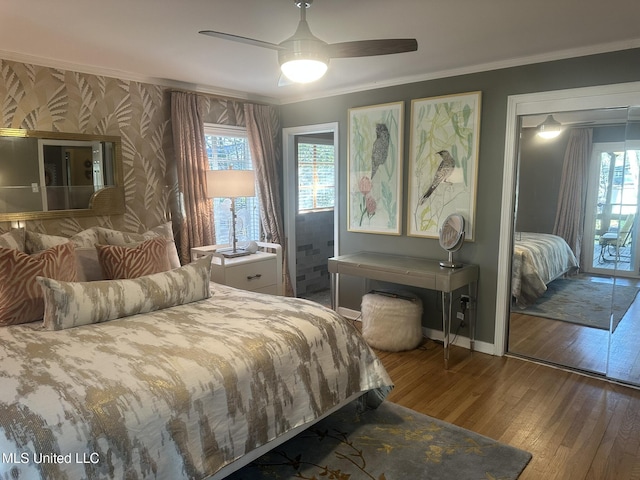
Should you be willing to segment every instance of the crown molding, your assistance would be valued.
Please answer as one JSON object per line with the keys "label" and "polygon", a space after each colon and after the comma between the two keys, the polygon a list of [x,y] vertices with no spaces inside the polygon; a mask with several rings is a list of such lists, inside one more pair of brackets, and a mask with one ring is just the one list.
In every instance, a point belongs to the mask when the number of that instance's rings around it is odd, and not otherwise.
{"label": "crown molding", "polygon": [[210,85],[191,84],[174,80],[154,77],[92,65],[86,65],[12,52],[0,50],[0,57],[7,60],[82,73],[97,75],[185,90],[211,95],[221,96],[276,105],[282,105],[343,95],[370,90],[457,76],[547,62],[637,48],[640,48],[640,38],[624,41],[569,49],[524,57],[517,57],[510,59],[415,75],[361,84],[345,88],[340,88],[307,94],[278,98],[263,96],[252,93],[226,89]]}
{"label": "crown molding", "polygon": [[124,80],[161,86],[167,88],[188,91],[210,95],[271,104],[278,104],[279,100],[274,98],[262,96],[246,92],[220,88],[213,86],[194,84],[168,79],[147,76],[132,72],[117,70],[93,65],[79,64],[19,53],[0,50],[0,59],[51,68]]}
{"label": "crown molding", "polygon": [[391,80],[359,85],[355,87],[344,88],[316,94],[286,97],[279,100],[279,104],[287,104],[360,92],[370,90],[457,76],[484,72],[527,65],[555,61],[632,49],[640,47],[640,38],[627,41],[604,44],[558,51],[524,57],[520,57],[488,63],[473,65],[423,74],[398,78]]}

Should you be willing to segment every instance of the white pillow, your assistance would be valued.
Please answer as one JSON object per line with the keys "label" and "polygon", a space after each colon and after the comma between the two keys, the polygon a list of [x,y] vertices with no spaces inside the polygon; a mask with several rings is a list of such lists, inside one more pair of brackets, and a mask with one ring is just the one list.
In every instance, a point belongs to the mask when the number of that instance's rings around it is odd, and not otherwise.
{"label": "white pillow", "polygon": [[67,242],[73,243],[76,248],[93,248],[96,243],[99,243],[98,230],[99,227],[91,227],[80,232],[70,237],[66,237],[46,234],[30,231],[26,231],[26,251],[32,254]]}

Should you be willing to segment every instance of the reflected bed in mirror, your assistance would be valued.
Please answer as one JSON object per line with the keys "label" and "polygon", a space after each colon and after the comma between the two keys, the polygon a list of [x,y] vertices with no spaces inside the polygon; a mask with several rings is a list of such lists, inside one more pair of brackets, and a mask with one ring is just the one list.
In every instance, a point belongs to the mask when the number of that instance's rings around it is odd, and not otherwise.
{"label": "reflected bed in mirror", "polygon": [[27,220],[75,216],[117,215],[124,213],[123,171],[120,137],[11,129],[0,129],[0,221]]}

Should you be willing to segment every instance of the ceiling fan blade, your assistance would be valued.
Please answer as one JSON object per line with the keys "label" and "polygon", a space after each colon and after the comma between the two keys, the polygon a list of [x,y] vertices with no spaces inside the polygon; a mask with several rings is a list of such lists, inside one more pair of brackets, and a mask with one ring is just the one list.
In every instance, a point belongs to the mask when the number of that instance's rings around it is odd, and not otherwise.
{"label": "ceiling fan blade", "polygon": [[368,40],[337,43],[327,45],[326,50],[330,58],[337,58],[360,57],[382,55],[392,54],[416,51],[418,47],[416,39],[377,39],[375,40]]}
{"label": "ceiling fan blade", "polygon": [[209,36],[251,45],[276,50],[283,50],[284,48],[279,45],[259,40],[241,36],[220,32],[209,30],[198,31],[198,33]]}

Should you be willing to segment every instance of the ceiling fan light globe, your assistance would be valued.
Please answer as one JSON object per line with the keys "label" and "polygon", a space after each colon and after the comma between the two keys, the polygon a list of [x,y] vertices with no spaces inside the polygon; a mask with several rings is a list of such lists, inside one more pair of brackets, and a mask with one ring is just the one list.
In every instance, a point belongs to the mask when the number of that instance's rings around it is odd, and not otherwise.
{"label": "ceiling fan light globe", "polygon": [[556,121],[553,115],[548,115],[544,122],[541,123],[537,128],[538,130],[537,135],[544,139],[551,139],[555,138],[561,134],[562,130],[562,125],[560,122]]}
{"label": "ceiling fan light globe", "polygon": [[292,59],[281,64],[281,71],[290,81],[297,83],[308,83],[313,82],[321,78],[326,73],[328,66],[326,62],[314,59]]}
{"label": "ceiling fan light globe", "polygon": [[540,137],[544,139],[551,139],[555,138],[559,136],[561,132],[560,130],[555,130],[557,131],[540,131],[536,134]]}

